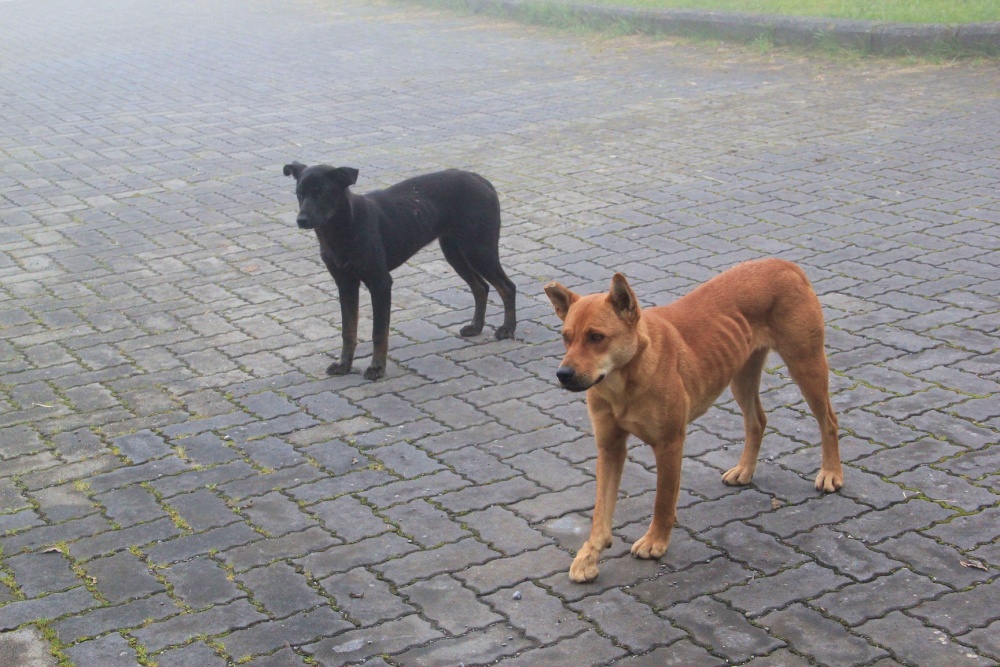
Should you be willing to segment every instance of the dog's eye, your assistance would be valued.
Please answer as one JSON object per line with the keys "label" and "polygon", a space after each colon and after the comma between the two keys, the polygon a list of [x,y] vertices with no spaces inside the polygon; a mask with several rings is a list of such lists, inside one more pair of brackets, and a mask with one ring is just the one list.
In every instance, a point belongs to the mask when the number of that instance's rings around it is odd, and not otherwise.
{"label": "dog's eye", "polygon": [[591,332],[588,336],[588,340],[592,343],[600,343],[607,337],[603,334],[595,332]]}
{"label": "dog's eye", "polygon": [[568,346],[569,345],[571,340],[571,336],[568,333],[564,332],[562,333],[562,337],[564,344],[564,345]]}

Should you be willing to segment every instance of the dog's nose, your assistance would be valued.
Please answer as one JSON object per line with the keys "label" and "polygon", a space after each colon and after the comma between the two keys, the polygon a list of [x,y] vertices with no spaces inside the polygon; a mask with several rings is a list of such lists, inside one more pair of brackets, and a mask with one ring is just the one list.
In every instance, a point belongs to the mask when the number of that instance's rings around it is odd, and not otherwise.
{"label": "dog's nose", "polygon": [[570,382],[574,379],[575,375],[575,370],[570,367],[563,366],[558,368],[556,372],[556,376],[561,383],[566,384]]}
{"label": "dog's nose", "polygon": [[297,224],[300,228],[307,229],[311,228],[311,225],[308,216],[303,214],[298,215],[296,220]]}

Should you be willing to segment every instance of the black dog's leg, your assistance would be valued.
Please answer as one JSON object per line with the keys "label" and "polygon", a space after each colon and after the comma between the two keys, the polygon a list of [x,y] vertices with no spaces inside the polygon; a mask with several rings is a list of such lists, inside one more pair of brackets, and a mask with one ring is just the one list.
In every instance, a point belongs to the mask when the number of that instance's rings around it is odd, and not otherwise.
{"label": "black dog's leg", "polygon": [[460,330],[460,336],[467,337],[479,335],[484,327],[486,306],[489,288],[488,283],[474,271],[463,255],[458,245],[454,240],[447,238],[440,238],[439,242],[446,259],[456,272],[469,286],[473,294],[475,303],[473,319],[471,323]]}
{"label": "black dog's leg", "polygon": [[391,291],[392,279],[389,273],[385,272],[382,276],[366,284],[371,294],[373,309],[373,358],[371,364],[364,374],[365,379],[373,380],[383,377],[386,370],[391,302]]}
{"label": "black dog's leg", "polygon": [[344,375],[350,372],[357,343],[357,335],[359,311],[359,299],[360,281],[355,278],[343,277],[335,278],[338,288],[342,319],[342,349],[340,359],[329,365],[326,371],[328,375]]}
{"label": "black dog's leg", "polygon": [[504,304],[504,322],[495,332],[495,338],[500,339],[513,338],[516,325],[516,287],[506,274],[500,264],[498,249],[494,247],[487,247],[471,246],[466,248],[465,255],[472,268],[496,289]]}

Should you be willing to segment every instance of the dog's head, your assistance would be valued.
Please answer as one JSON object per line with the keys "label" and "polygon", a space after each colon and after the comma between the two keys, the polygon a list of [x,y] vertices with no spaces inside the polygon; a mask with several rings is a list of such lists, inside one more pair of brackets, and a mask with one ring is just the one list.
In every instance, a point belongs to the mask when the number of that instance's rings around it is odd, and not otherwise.
{"label": "dog's head", "polygon": [[351,215],[350,204],[347,194],[348,188],[356,183],[359,171],[349,167],[333,167],[326,165],[307,166],[297,162],[284,165],[283,171],[284,175],[294,177],[296,181],[296,193],[300,208],[296,221],[299,227],[305,229],[316,229],[329,220]]}
{"label": "dog's head", "polygon": [[558,283],[550,283],[544,289],[563,324],[562,336],[566,349],[566,354],[556,374],[562,385],[572,391],[585,391],[600,382],[610,373],[628,364],[637,353],[639,338],[637,330],[640,318],[640,307],[634,294],[622,273],[615,273],[609,293],[579,296]]}

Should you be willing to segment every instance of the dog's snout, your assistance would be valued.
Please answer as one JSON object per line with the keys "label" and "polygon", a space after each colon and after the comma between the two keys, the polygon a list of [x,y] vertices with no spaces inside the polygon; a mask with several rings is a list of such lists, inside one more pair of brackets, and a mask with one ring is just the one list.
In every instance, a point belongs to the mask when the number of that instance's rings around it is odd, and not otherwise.
{"label": "dog's snout", "polygon": [[297,216],[296,220],[298,227],[304,229],[308,229],[312,228],[312,224],[311,224],[308,216],[303,213],[301,213]]}
{"label": "dog's snout", "polygon": [[572,367],[562,366],[556,370],[556,376],[561,383],[566,384],[572,382],[575,376],[575,371]]}

